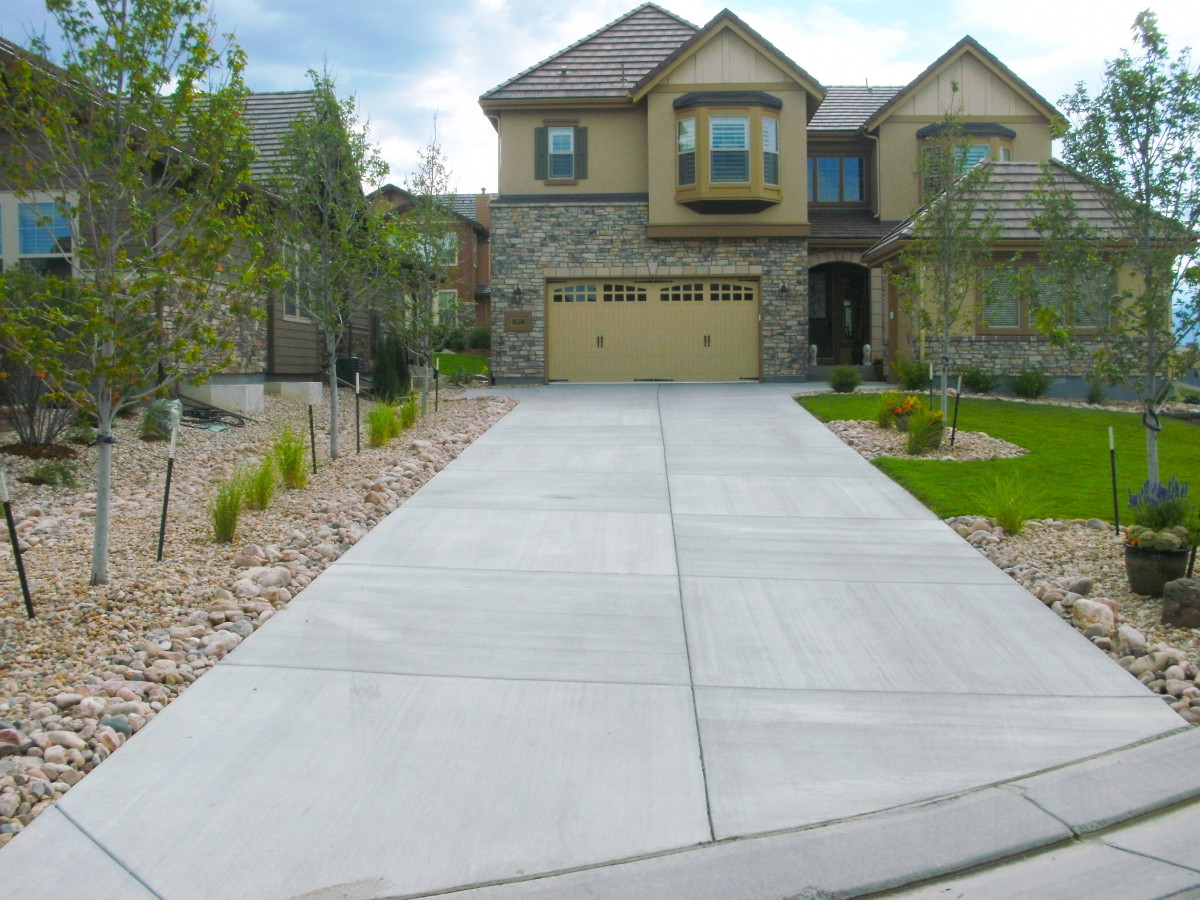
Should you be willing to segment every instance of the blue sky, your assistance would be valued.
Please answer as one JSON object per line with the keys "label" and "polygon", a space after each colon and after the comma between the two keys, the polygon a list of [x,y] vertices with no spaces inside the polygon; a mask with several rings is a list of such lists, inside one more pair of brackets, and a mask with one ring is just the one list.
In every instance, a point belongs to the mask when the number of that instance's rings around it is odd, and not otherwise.
{"label": "blue sky", "polygon": [[[417,150],[431,138],[434,120],[460,192],[496,189],[497,137],[477,105],[478,95],[636,7],[636,0],[596,0],[578,5],[549,0],[212,0],[211,9],[221,31],[233,31],[249,57],[247,80],[256,91],[297,90],[309,86],[305,71],[328,62],[343,93],[353,93],[392,171],[391,180],[399,184],[415,162]],[[886,0],[844,0],[834,3],[727,0],[731,9],[824,84],[905,84],[965,34],[971,34],[1052,103],[1081,80],[1095,87],[1105,61],[1129,45],[1130,25],[1147,0],[940,0],[902,5]],[[1200,46],[1200,17],[1196,0],[1170,0],[1153,5],[1174,54],[1185,46]],[[31,30],[51,32],[41,0],[4,0],[0,7],[0,35],[23,44]],[[695,0],[670,0],[659,4],[697,25],[703,25],[726,5]]]}

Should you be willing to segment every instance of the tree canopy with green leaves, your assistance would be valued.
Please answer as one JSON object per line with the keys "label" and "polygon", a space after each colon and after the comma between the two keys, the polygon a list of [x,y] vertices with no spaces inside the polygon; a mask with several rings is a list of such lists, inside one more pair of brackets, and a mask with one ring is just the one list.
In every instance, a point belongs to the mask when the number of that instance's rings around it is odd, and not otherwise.
{"label": "tree canopy with green leaves", "polygon": [[990,167],[986,161],[976,163],[971,157],[970,141],[963,131],[957,110],[947,111],[939,130],[925,142],[919,162],[919,176],[927,202],[913,214],[910,237],[899,257],[894,283],[909,317],[937,348],[941,383],[941,411],[947,413],[952,342],[963,321],[973,322],[980,312],[979,287],[982,273],[992,259],[998,229],[990,201]]}
{"label": "tree canopy with green leaves", "polygon": [[200,0],[47,0],[64,51],[52,61],[51,42],[37,37],[0,72],[0,127],[14,142],[3,166],[4,187],[16,191],[35,222],[70,262],[70,272],[4,277],[0,335],[6,354],[40,374],[53,391],[96,417],[99,436],[92,584],[106,583],[113,423],[119,411],[161,392],[182,377],[199,380],[234,361],[240,332],[258,312],[257,296],[264,275],[248,167],[254,152],[243,117],[245,56],[232,39],[220,37]]}
{"label": "tree canopy with green leaves", "polygon": [[368,124],[359,122],[355,98],[338,99],[335,81],[329,71],[309,71],[313,86],[312,114],[296,118],[285,137],[274,177],[274,190],[279,198],[275,231],[283,263],[290,271],[303,312],[316,323],[325,340],[330,394],[330,457],[338,458],[338,400],[336,362],[338,349],[354,315],[385,290],[398,256],[390,222],[363,190],[380,184],[389,168],[369,139]]}
{"label": "tree canopy with green leaves", "polygon": [[385,313],[389,330],[398,335],[424,370],[421,391],[422,413],[427,407],[432,359],[438,338],[447,327],[457,327],[459,312],[457,303],[439,303],[439,290],[449,279],[451,270],[457,263],[457,241],[456,222],[450,201],[451,177],[449,165],[435,132],[429,143],[420,151],[417,168],[404,182],[411,199],[397,210],[396,221],[403,257],[399,278],[401,290]]}
{"label": "tree canopy with green leaves", "polygon": [[[1200,319],[1200,268],[1197,253],[1200,234],[1200,74],[1186,49],[1173,60],[1154,13],[1146,9],[1138,15],[1132,28],[1138,54],[1125,51],[1106,64],[1103,83],[1094,95],[1082,83],[1061,102],[1071,124],[1062,138],[1065,163],[1099,188],[1089,199],[1102,205],[1108,221],[1100,225],[1083,216],[1074,196],[1053,172],[1048,172],[1036,199],[1041,209],[1034,221],[1046,242],[1043,258],[1055,268],[1067,299],[1063,314],[1041,316],[1042,329],[1064,343],[1070,343],[1072,308],[1101,323],[1094,360],[1097,375],[1134,392],[1142,405],[1149,477],[1160,482],[1158,459],[1159,414],[1178,377],[1200,361],[1195,342]],[[1118,291],[1117,273],[1130,275],[1132,285]]]}

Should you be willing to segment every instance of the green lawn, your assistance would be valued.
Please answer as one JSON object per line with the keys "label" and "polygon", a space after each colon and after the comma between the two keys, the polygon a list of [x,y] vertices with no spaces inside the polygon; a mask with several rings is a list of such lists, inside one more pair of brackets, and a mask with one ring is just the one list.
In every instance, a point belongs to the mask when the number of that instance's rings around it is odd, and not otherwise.
{"label": "green lawn", "polygon": [[[974,462],[879,458],[874,463],[941,517],[981,512],[973,496],[998,475],[1014,474],[1033,488],[1039,497],[1033,516],[1037,518],[1101,518],[1112,522],[1113,512],[1108,446],[1108,426],[1114,427],[1121,515],[1126,517],[1127,489],[1138,490],[1145,479],[1145,434],[1139,414],[968,398],[962,400],[958,422],[959,430],[982,432],[1015,443],[1031,451],[1022,458]],[[1192,483],[1194,494],[1200,495],[1200,426],[1164,418],[1159,441],[1159,464],[1163,481],[1175,476]],[[822,421],[842,419],[874,420],[881,401],[878,394],[806,394],[797,401]]]}
{"label": "green lawn", "polygon": [[449,376],[462,371],[485,376],[488,374],[488,361],[486,357],[469,354],[447,353],[435,353],[434,356],[437,361],[437,366],[442,376]]}

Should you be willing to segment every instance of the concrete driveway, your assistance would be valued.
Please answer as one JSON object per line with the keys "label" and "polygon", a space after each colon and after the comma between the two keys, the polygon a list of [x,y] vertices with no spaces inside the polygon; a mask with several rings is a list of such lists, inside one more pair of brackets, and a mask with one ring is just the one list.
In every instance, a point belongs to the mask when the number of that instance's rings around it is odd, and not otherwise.
{"label": "concrete driveway", "polygon": [[[889,886],[1070,839],[1070,829],[1017,789],[991,787],[1181,730],[1182,722],[1165,705],[794,403],[794,387],[747,385],[554,386],[520,391],[521,404],[323,574],[309,588],[0,853],[0,894],[16,897],[401,898],[492,884],[461,896],[635,896],[634,884],[658,897],[698,897],[730,878],[714,897],[793,896],[820,882],[814,859],[844,878],[856,873],[829,847],[858,848],[860,886]],[[896,855],[909,874],[870,875],[887,860],[865,849],[882,840]],[[776,895],[769,859],[791,864]],[[796,848],[814,840],[828,849],[806,857]],[[625,889],[596,887],[624,871]],[[921,836],[946,831],[933,847]]]}

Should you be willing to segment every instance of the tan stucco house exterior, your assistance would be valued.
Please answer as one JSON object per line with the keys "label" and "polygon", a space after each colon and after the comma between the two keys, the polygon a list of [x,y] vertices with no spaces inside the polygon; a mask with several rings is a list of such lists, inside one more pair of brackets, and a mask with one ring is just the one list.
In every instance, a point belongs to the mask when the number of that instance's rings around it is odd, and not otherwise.
{"label": "tan stucco house exterior", "polygon": [[[656,4],[647,3],[482,95],[479,102],[500,136],[499,190],[491,205],[493,372],[499,382],[677,380],[802,380],[825,377],[830,366],[921,354],[921,338],[906,328],[887,274],[904,241],[906,221],[920,205],[919,154],[951,108],[957,113],[978,160],[990,159],[997,180],[1012,188],[996,195],[1010,212],[1019,208],[1019,190],[1029,191],[1051,153],[1052,131],[1061,113],[978,43],[966,36],[905,87],[826,86],[727,9],[699,29]],[[1022,309],[1000,323],[982,320],[961,335],[962,365],[979,364],[1003,374],[1033,363],[1057,375],[1071,375],[1071,360],[1043,351]],[[1023,233],[1006,235],[1036,255],[1026,218]]]}

